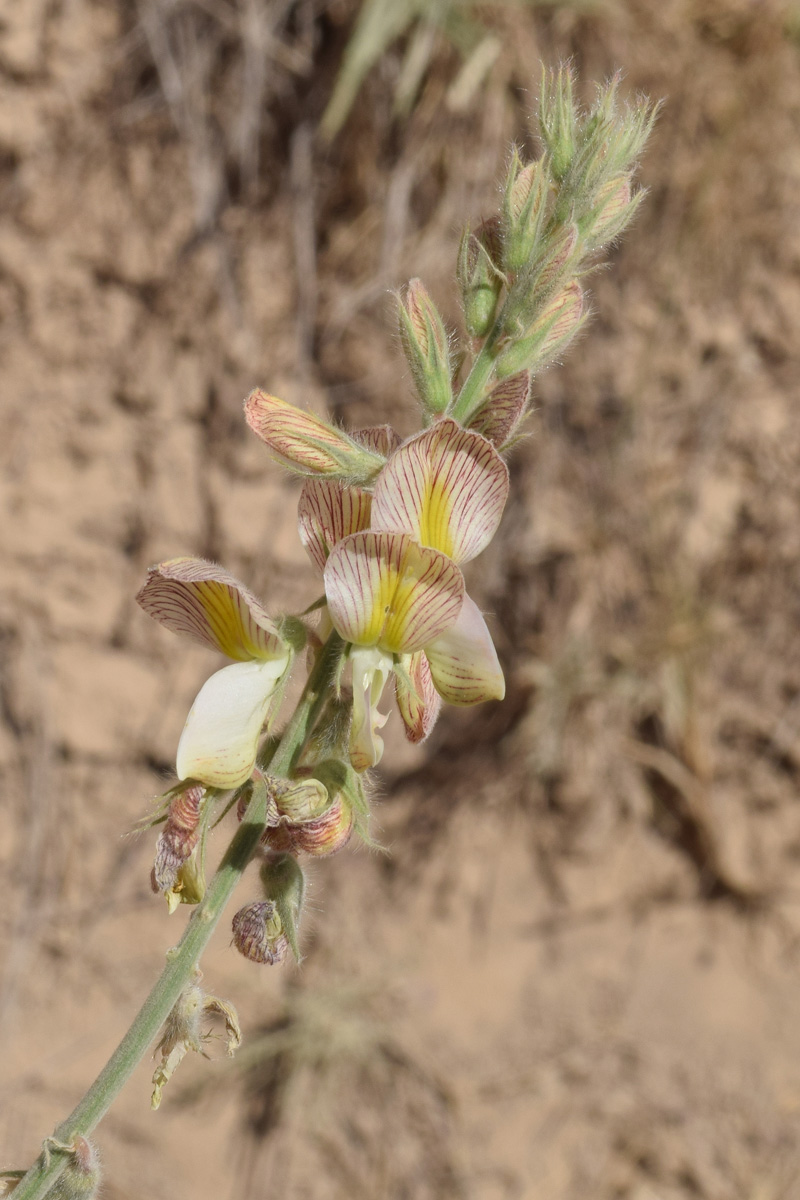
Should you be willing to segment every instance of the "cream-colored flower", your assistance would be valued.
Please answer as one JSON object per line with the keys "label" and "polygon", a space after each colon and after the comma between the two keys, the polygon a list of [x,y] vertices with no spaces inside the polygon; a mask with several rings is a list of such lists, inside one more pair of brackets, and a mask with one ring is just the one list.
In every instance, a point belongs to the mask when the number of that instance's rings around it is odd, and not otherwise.
{"label": "cream-colored flower", "polygon": [[177,751],[177,773],[180,780],[189,779],[218,788],[237,788],[250,777],[256,761],[259,740],[276,689],[289,667],[292,653],[259,601],[243,585],[221,567],[200,559],[176,558],[153,567],[136,599],[145,611],[164,626],[236,660],[207,679],[189,712]]}

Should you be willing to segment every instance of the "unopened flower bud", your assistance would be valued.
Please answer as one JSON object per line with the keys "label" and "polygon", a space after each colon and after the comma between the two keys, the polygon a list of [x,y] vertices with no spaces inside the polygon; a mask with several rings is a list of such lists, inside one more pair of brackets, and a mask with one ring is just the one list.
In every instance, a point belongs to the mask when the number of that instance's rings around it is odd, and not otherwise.
{"label": "unopened flower bud", "polygon": [[272,965],[284,960],[289,948],[289,942],[283,931],[281,922],[274,903],[269,900],[248,903],[234,915],[232,923],[233,941],[240,953],[253,962]]}
{"label": "unopened flower bud", "polygon": [[487,398],[470,419],[469,427],[480,433],[500,449],[509,441],[527,409],[530,396],[531,380],[528,371],[522,371],[500,380],[492,390]]}
{"label": "unopened flower bud", "polygon": [[354,483],[370,481],[383,466],[384,458],[327,422],[257,389],[252,392],[245,403],[246,419],[251,428],[269,447],[285,466],[301,474],[346,479]]}
{"label": "unopened flower bud", "polygon": [[591,211],[583,223],[586,229],[586,237],[590,248],[594,249],[616,238],[630,222],[644,193],[632,196],[630,180],[628,176],[618,176],[613,178],[600,188]]}
{"label": "unopened flower bud", "polygon": [[152,873],[153,891],[166,893],[174,889],[181,869],[196,849],[200,837],[201,827],[202,804],[206,793],[203,787],[195,785],[182,789],[174,794],[169,806],[166,824],[157,841],[155,860]]}
{"label": "unopened flower bud", "polygon": [[499,218],[493,218],[482,222],[472,233],[468,228],[463,233],[459,249],[457,268],[457,278],[461,293],[465,324],[468,332],[473,337],[484,337],[489,331],[493,322],[503,284],[500,268],[502,249]]}
{"label": "unopened flower bud", "polygon": [[534,256],[536,252],[547,207],[549,180],[545,161],[540,160],[524,165],[515,149],[506,181],[503,203],[504,244],[503,265],[508,271],[515,272],[524,269]]}
{"label": "unopened flower bud", "polygon": [[543,297],[558,286],[567,274],[572,272],[580,250],[579,239],[579,230],[575,224],[568,224],[554,238],[536,274],[532,291],[534,297]]}
{"label": "unopened flower bud", "polygon": [[283,933],[286,937],[296,959],[300,959],[298,939],[298,932],[305,892],[305,878],[303,872],[296,859],[289,853],[278,853],[270,856],[262,865],[260,873],[266,899],[272,902]]}
{"label": "unopened flower bud", "polygon": [[446,411],[452,399],[451,365],[448,338],[442,319],[420,279],[412,279],[399,301],[399,328],[401,341],[423,409],[429,415],[437,415]]}
{"label": "unopened flower bud", "polygon": [[570,341],[584,321],[584,298],[580,286],[573,280],[547,307],[521,338],[511,343],[499,356],[495,366],[497,377],[502,380],[521,371],[533,371],[541,368]]}
{"label": "unopened flower bud", "polygon": [[554,178],[559,181],[565,178],[573,162],[578,147],[578,118],[573,96],[573,76],[571,68],[562,64],[556,71],[544,71],[540,98],[539,113],[540,134],[551,161],[551,168]]}

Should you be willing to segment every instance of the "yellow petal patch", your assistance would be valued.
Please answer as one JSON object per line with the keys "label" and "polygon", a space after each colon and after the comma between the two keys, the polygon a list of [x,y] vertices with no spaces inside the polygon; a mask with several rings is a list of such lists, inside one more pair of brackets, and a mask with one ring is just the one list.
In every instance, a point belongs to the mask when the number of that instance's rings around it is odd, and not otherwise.
{"label": "yellow petal patch", "polygon": [[332,551],[324,572],[325,588],[330,615],[337,632],[347,641],[360,646],[376,646],[388,653],[413,653],[453,625],[460,610],[464,592],[463,576],[457,566],[444,555],[430,548],[421,546],[410,537],[401,534],[361,532],[344,539]]}
{"label": "yellow petal patch", "polygon": [[185,557],[167,561],[150,569],[147,581],[135,599],[148,614],[172,631],[183,634],[238,661],[265,660],[285,657],[286,648],[274,624],[260,603],[247,588],[221,567],[204,560]]}
{"label": "yellow petal patch", "polygon": [[454,421],[446,418],[407,442],[392,455],[376,481],[373,498],[371,524],[373,529],[408,533],[423,545],[438,549],[456,562],[469,561],[485,548],[497,529],[507,498],[509,485],[507,468],[492,444],[480,434],[462,428]]}

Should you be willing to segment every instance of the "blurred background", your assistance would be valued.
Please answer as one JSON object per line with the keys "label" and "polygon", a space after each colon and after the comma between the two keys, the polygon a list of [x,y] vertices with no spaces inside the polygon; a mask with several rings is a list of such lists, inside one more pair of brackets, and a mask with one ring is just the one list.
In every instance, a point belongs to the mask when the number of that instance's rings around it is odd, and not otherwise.
{"label": "blurred background", "polygon": [[591,282],[595,317],[564,362],[539,377],[530,437],[512,456],[512,495],[502,530],[467,580],[495,634],[510,686],[504,704],[445,713],[428,745],[412,752],[392,717],[375,830],[390,856],[353,849],[313,865],[303,967],[258,968],[237,956],[223,927],[204,962],[206,987],[237,1003],[247,1039],[236,1061],[187,1059],[153,1115],[145,1063],[99,1131],[108,1200],[513,1200],[790,1200],[800,1196],[800,803],[800,420],[800,10],[788,0],[624,0],[471,3],[466,0],[15,0],[0,11],[0,415],[2,590],[0,594],[0,1162],[26,1167],[115,1046],[183,926],[148,889],[155,835],[126,836],[168,781],[183,717],[214,659],[149,622],[132,601],[149,563],[184,552],[219,559],[277,610],[303,608],[319,590],[294,531],[297,484],[281,475],[242,422],[241,401],[254,385],[355,426],[388,421],[409,434],[418,420],[395,332],[392,289],[419,274],[454,327],[459,321],[453,274],[460,227],[493,211],[510,143],[535,151],[532,116],[542,64],[573,60],[586,101],[613,71],[665,104],[640,174],[650,193],[632,230]]}

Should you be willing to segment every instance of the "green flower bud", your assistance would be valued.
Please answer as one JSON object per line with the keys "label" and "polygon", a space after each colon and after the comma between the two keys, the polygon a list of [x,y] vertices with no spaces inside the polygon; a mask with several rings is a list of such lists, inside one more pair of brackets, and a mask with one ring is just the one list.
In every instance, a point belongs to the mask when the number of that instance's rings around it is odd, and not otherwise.
{"label": "green flower bud", "polygon": [[481,223],[474,232],[465,229],[460,242],[457,266],[457,278],[461,293],[466,328],[471,337],[483,337],[488,333],[494,320],[503,281],[499,266],[502,256],[502,247],[499,218],[494,218]]}
{"label": "green flower bud", "polygon": [[428,416],[440,415],[446,411],[452,400],[451,365],[448,338],[443,321],[420,279],[412,279],[408,285],[405,294],[399,301],[399,328],[401,341],[423,409]]}
{"label": "green flower bud", "polygon": [[572,339],[585,319],[583,294],[579,285],[574,281],[550,303],[522,337],[512,342],[499,356],[495,366],[497,377],[502,380],[521,371],[534,371],[542,367]]}
{"label": "green flower bud", "polygon": [[513,274],[524,269],[535,255],[538,247],[547,210],[547,200],[550,187],[548,165],[544,159],[524,165],[515,148],[507,177],[503,201],[503,266]]}

